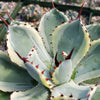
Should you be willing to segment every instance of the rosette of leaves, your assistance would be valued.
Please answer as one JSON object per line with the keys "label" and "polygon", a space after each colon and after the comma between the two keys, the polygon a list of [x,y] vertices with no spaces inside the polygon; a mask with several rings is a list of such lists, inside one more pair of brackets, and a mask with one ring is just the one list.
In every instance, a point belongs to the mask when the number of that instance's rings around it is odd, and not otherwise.
{"label": "rosette of leaves", "polygon": [[[10,98],[10,100],[99,100],[100,96],[100,85],[99,87],[100,81],[99,79],[100,75],[100,39],[96,39],[95,41],[90,41],[90,36],[81,21],[80,16],[77,17],[77,19],[71,22],[68,19],[63,13],[59,11],[55,8],[54,7],[51,11],[46,13],[41,19],[38,32],[32,27],[28,24],[21,22],[17,22],[13,20],[12,21],[10,25],[9,25],[4,21],[7,26],[8,30],[7,39],[7,44],[9,56],[3,51],[0,51],[0,90],[3,91],[3,92],[0,92],[0,99],[5,100],[7,100],[8,96],[4,92],[9,92],[11,93]],[[94,82],[98,82],[98,84],[96,83]]]}
{"label": "rosette of leaves", "polygon": [[41,13],[42,13],[41,9],[39,5],[29,4],[31,5],[28,5],[22,8],[22,10],[20,14],[20,15],[23,20],[30,21],[36,21],[40,19],[41,17]]}

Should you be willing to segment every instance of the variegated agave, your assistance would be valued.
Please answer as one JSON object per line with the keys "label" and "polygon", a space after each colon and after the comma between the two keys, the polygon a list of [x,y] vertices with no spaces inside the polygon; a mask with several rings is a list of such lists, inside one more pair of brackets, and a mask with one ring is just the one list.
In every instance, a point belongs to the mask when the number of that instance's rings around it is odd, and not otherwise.
{"label": "variegated agave", "polygon": [[[91,34],[93,30],[96,34],[96,37],[92,34],[90,35],[94,38],[91,39],[97,39],[93,42],[90,38],[90,36],[82,23],[80,17],[80,13],[77,19],[73,21],[69,21],[67,17],[61,12],[60,12],[55,8],[54,7],[51,11],[46,13],[42,18],[39,27],[39,31],[37,31],[32,27],[29,24],[21,22],[17,22],[13,20],[10,18],[12,20],[10,25],[9,25],[1,18],[5,23],[6,24],[8,29],[7,40],[7,45],[8,49],[7,50],[9,54],[9,58],[6,53],[2,51],[0,51],[0,90],[4,92],[10,92],[11,94],[10,99],[13,100],[51,100],[49,99],[56,100],[99,100],[100,96],[100,88],[99,83],[100,83],[99,79],[100,73],[100,39],[98,39],[97,30],[94,30],[98,27],[94,26],[87,26],[87,28]],[[4,93],[0,92],[0,99],[5,100],[7,100],[9,95]],[[12,62],[10,60],[11,58]],[[97,84],[98,81],[98,86]]]}

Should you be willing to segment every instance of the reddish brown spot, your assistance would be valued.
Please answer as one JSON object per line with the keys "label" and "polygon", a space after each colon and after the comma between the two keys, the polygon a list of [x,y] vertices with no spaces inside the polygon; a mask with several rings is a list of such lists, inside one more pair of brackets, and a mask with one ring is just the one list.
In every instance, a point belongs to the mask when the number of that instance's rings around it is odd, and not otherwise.
{"label": "reddish brown spot", "polygon": [[89,53],[89,51],[86,52]]}
{"label": "reddish brown spot", "polygon": [[45,70],[44,70],[40,73],[43,74],[44,74]]}
{"label": "reddish brown spot", "polygon": [[8,39],[5,40],[8,41]]}
{"label": "reddish brown spot", "polygon": [[39,65],[36,65],[37,70],[39,67]]}
{"label": "reddish brown spot", "polygon": [[56,29],[58,26],[55,26]]}
{"label": "reddish brown spot", "polygon": [[49,34],[49,36],[52,36],[52,34]]}
{"label": "reddish brown spot", "polygon": [[32,48],[32,53],[34,51]]}
{"label": "reddish brown spot", "polygon": [[62,24],[66,23],[64,22],[63,20]]}
{"label": "reddish brown spot", "polygon": [[62,55],[64,55],[64,52],[62,50]]}
{"label": "reddish brown spot", "polygon": [[86,33],[89,31],[85,30]]}
{"label": "reddish brown spot", "polygon": [[51,84],[48,85],[51,86]]}
{"label": "reddish brown spot", "polygon": [[49,43],[52,44],[52,42]]}
{"label": "reddish brown spot", "polygon": [[44,79],[47,81],[50,79],[46,78]]}
{"label": "reddish brown spot", "polygon": [[50,72],[50,75],[52,75],[54,74]]}
{"label": "reddish brown spot", "polygon": [[55,71],[57,67],[54,67],[54,69]]}
{"label": "reddish brown spot", "polygon": [[86,56],[82,57],[85,58],[85,57]]}
{"label": "reddish brown spot", "polygon": [[83,24],[80,25],[83,26]]}
{"label": "reddish brown spot", "polygon": [[54,98],[54,96],[51,97]]}
{"label": "reddish brown spot", "polygon": [[91,92],[93,90],[92,86],[91,88],[90,86]]}
{"label": "reddish brown spot", "polygon": [[28,25],[26,23],[23,25]]}
{"label": "reddish brown spot", "polygon": [[50,88],[52,90],[55,88]]}
{"label": "reddish brown spot", "polygon": [[32,47],[35,48],[35,46]]}
{"label": "reddish brown spot", "polygon": [[30,57],[32,54],[29,54]]}
{"label": "reddish brown spot", "polygon": [[33,61],[30,63],[33,64]]}
{"label": "reddish brown spot", "polygon": [[95,85],[96,87],[98,84],[98,82],[96,82]]}
{"label": "reddish brown spot", "polygon": [[91,47],[91,44],[88,45]]}
{"label": "reddish brown spot", "polygon": [[88,96],[89,99],[90,94],[86,95]]}
{"label": "reddish brown spot", "polygon": [[72,93],[69,97],[73,98],[71,97],[73,97]]}
{"label": "reddish brown spot", "polygon": [[16,24],[19,26],[21,24]]}
{"label": "reddish brown spot", "polygon": [[61,61],[60,61],[59,65],[63,62]]}
{"label": "reddish brown spot", "polygon": [[8,47],[5,48],[8,50]]}
{"label": "reddish brown spot", "polygon": [[64,97],[64,95],[62,94],[59,96]]}
{"label": "reddish brown spot", "polygon": [[80,100],[82,99],[78,99],[76,100]]}
{"label": "reddish brown spot", "polygon": [[89,37],[90,38],[91,38],[90,34]]}

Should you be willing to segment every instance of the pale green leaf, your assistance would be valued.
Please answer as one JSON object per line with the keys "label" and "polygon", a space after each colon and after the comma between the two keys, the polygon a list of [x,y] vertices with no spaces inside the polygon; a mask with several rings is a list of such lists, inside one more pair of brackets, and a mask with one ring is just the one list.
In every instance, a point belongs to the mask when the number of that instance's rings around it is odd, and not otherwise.
{"label": "pale green leaf", "polygon": [[[28,53],[33,46],[35,46],[37,49],[37,51],[39,55],[40,59],[42,59],[42,61],[46,61],[51,62],[51,59],[49,55],[44,47],[43,43],[42,42],[41,38],[36,30],[27,24],[23,25],[24,24],[17,24],[19,25],[13,24],[15,25],[9,25],[9,33],[7,39],[8,39],[7,44],[8,48],[8,52],[10,56],[10,57],[12,60],[13,61],[18,64],[18,62],[16,60],[17,58],[15,54],[14,55],[14,51],[18,52],[22,57],[26,57]],[[10,47],[9,45],[10,43]]]}
{"label": "pale green leaf", "polygon": [[91,100],[99,100],[100,98],[100,84],[97,88],[97,89],[93,96]]}
{"label": "pale green leaf", "polygon": [[5,53],[2,51],[0,51],[0,90],[5,91],[13,91],[26,90],[31,88],[34,87],[34,86],[36,83],[29,75],[26,70],[18,66],[11,62],[9,58],[6,53]]}
{"label": "pale green leaf", "polygon": [[[61,98],[66,97],[68,97],[76,100],[80,99],[83,100],[87,100],[87,97],[88,99],[88,100],[91,100],[89,98],[93,97],[92,96],[92,95],[95,91],[97,89],[95,89],[92,91],[91,90],[89,86],[81,86],[77,85],[72,81],[69,82],[56,87],[52,90],[51,91],[52,94],[50,95],[54,98],[63,97]],[[90,97],[88,98],[88,94],[90,94]],[[91,92],[93,92],[93,93],[89,93]],[[54,100],[56,100],[55,98]]]}
{"label": "pale green leaf", "polygon": [[45,87],[39,84],[40,85],[38,85],[35,87],[29,90],[23,92],[19,91],[21,92],[16,92],[12,93],[11,98],[11,100],[49,100],[48,95],[49,97],[49,93]]}
{"label": "pale green leaf", "polygon": [[79,63],[74,72],[75,73],[74,77],[75,75],[74,80],[76,83],[79,83],[83,81],[98,77],[100,76],[100,39],[97,40],[92,42],[91,41],[91,46],[89,50],[89,53],[84,57],[86,58],[82,59],[83,60]]}
{"label": "pale green leaf", "polygon": [[94,40],[96,40],[100,38],[100,24],[95,24],[91,25],[92,24],[86,26],[86,27],[90,36],[91,36],[91,41]]}
{"label": "pale green leaf", "polygon": [[40,22],[39,29],[40,34],[43,39],[45,47],[46,47],[47,51],[51,54],[53,53],[52,50],[53,52],[52,47],[52,35],[54,34],[52,34],[55,29],[57,26],[62,24],[63,23],[68,21],[67,17],[61,12],[54,8],[54,9],[51,10],[45,14],[42,18]]}
{"label": "pale green leaf", "polygon": [[88,50],[89,46],[89,42],[90,42],[89,36],[85,29],[85,27],[81,24],[79,20],[78,19],[73,22],[64,24],[58,27],[53,34],[54,34],[53,37],[53,41],[54,53],[55,55],[57,51],[58,53],[58,59],[61,60],[61,52],[63,51],[67,53],[68,55],[72,49],[75,48],[73,53],[72,56],[72,61],[73,67],[76,67],[77,63],[81,60]]}
{"label": "pale green leaf", "polygon": [[50,74],[50,72],[48,68],[45,64],[45,63],[42,62],[37,53],[37,51],[34,47],[29,53],[27,57],[27,60],[29,60],[25,63],[27,70],[32,77],[39,82],[42,82],[45,86],[50,87],[52,87],[48,85],[52,84],[51,85],[53,84],[49,81],[51,80],[45,80],[47,79],[51,79],[49,72]]}
{"label": "pale green leaf", "polygon": [[71,60],[66,60],[62,62],[57,68],[53,74],[52,79],[55,84],[61,84],[69,81],[72,74],[72,64]]}

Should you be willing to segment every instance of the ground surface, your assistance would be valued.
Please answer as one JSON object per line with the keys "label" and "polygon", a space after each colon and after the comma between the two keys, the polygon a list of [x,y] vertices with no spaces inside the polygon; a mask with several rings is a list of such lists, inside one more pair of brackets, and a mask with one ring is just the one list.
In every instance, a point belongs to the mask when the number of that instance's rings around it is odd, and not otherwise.
{"label": "ground surface", "polygon": [[[7,6],[7,10],[9,13],[10,15],[12,13],[14,9],[17,4],[18,3],[12,2],[2,2],[1,0],[0,4],[3,4],[6,8]],[[100,9],[100,0],[92,0],[92,5],[90,2],[91,0],[87,0],[87,1],[84,6],[89,7],[91,5],[92,8],[96,9]],[[68,4],[80,6],[83,5],[81,3],[69,2],[68,1],[68,0],[59,0],[59,3],[66,4]],[[92,25],[93,24],[98,23],[100,23],[100,16],[93,16],[91,20]],[[42,15],[41,16],[50,10],[50,8],[41,7],[42,13]],[[80,17],[82,18],[84,24],[87,24],[89,20],[88,21],[88,16],[84,16],[86,15]],[[6,49],[5,46],[6,48],[5,43],[6,45],[5,39],[4,37],[4,41],[1,42],[0,49]],[[28,22],[35,27],[36,29],[38,25],[40,20],[39,20],[35,22]],[[21,19],[20,15],[21,11],[20,9],[20,13],[19,11],[18,15],[15,20],[26,21],[22,19]],[[70,11],[76,14],[78,14],[78,12],[72,11]],[[7,17],[7,15],[2,16],[6,19]],[[52,0],[44,0],[45,1],[49,2]],[[69,13],[69,11],[64,12],[67,13]],[[40,0],[40,1],[44,1],[42,0]],[[0,26],[2,25],[1,23]],[[70,1],[72,0],[69,0]]]}

